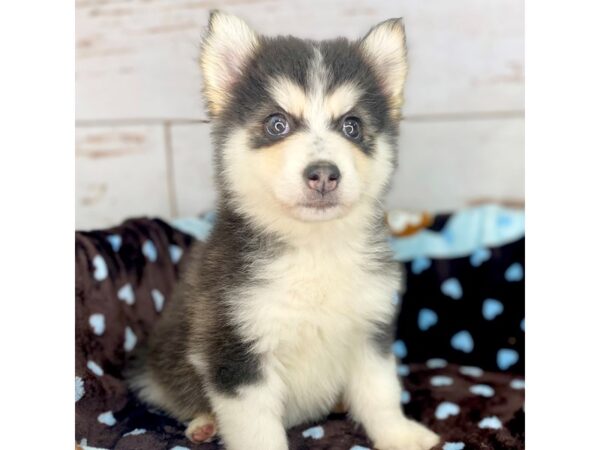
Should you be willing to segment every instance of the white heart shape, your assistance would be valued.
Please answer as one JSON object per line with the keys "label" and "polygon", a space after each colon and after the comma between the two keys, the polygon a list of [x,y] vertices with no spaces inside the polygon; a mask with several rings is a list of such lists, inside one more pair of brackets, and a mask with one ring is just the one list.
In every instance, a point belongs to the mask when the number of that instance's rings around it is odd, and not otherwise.
{"label": "white heart shape", "polygon": [[134,348],[137,342],[137,338],[133,331],[130,327],[127,326],[125,330],[125,336],[124,347],[125,351],[129,352],[130,351]]}
{"label": "white heart shape", "polygon": [[117,295],[119,299],[129,305],[133,305],[135,302],[135,295],[132,287],[130,283],[127,283],[119,289]]}
{"label": "white heart shape", "polygon": [[161,312],[163,308],[165,299],[163,295],[160,291],[156,289],[152,289],[151,294],[154,304],[155,308],[157,312]]}
{"label": "white heart shape", "polygon": [[94,313],[96,314],[92,314],[89,318],[89,323],[92,328],[94,333],[99,336],[103,334],[105,330],[105,317],[104,315],[99,313]]}
{"label": "white heart shape", "polygon": [[435,413],[435,417],[439,420],[444,420],[451,416],[455,416],[459,414],[460,410],[460,407],[454,403],[448,402],[442,402],[437,406]]}
{"label": "white heart shape", "polygon": [[108,269],[105,261],[103,257],[97,254],[92,261],[94,268],[94,277],[97,281],[101,281],[107,278],[108,274]]}

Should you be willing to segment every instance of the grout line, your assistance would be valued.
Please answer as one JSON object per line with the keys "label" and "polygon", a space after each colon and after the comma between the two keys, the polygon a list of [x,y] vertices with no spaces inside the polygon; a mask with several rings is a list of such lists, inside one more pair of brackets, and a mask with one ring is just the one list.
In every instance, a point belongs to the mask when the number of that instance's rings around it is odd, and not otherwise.
{"label": "grout line", "polygon": [[166,164],[167,173],[166,177],[171,218],[174,218],[178,216],[178,212],[176,190],[174,180],[174,160],[171,130],[171,123],[168,121],[164,121],[164,140]]}
{"label": "grout line", "polygon": [[423,114],[404,116],[401,120],[406,122],[447,121],[474,120],[506,119],[515,118],[524,118],[524,111],[518,110],[513,111],[480,112],[456,113]]}
{"label": "grout line", "polygon": [[176,118],[117,118],[113,119],[107,119],[75,120],[75,127],[118,126],[151,125],[161,125],[168,123],[172,125],[195,124],[206,124],[210,123],[208,119]]}
{"label": "grout line", "polygon": [[[505,119],[508,118],[523,118],[525,113],[521,110],[516,110],[512,111],[473,112],[461,113],[416,114],[402,117],[401,121],[408,122],[445,121],[476,120]],[[163,125],[168,122],[169,126],[175,125],[196,124],[207,124],[211,122],[207,119],[179,118],[125,118],[121,119],[75,120],[76,127],[92,127],[115,126],[140,125]]]}

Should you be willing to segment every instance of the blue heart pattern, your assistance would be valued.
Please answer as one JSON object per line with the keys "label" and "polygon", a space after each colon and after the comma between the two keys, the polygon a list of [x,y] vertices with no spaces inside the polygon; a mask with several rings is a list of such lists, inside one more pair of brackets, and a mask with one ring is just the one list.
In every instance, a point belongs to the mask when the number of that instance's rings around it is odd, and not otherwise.
{"label": "blue heart pattern", "polygon": [[137,342],[137,338],[132,329],[128,326],[127,326],[125,330],[124,347],[125,352],[129,352],[134,349],[135,346]]}
{"label": "blue heart pattern", "polygon": [[442,450],[462,450],[465,448],[465,444],[462,442],[447,442],[443,445]]}
{"label": "blue heart pattern", "polygon": [[305,438],[309,437],[313,439],[322,439],[324,435],[324,430],[322,426],[317,426],[306,429],[302,432],[302,436]]}
{"label": "blue heart pattern", "polygon": [[450,402],[442,402],[437,406],[435,413],[435,417],[439,420],[444,420],[451,416],[455,416],[459,414],[460,410],[460,407],[454,403]]}
{"label": "blue heart pattern", "polygon": [[105,261],[103,257],[99,255],[93,257],[92,263],[94,267],[94,277],[97,281],[101,281],[107,278],[108,274],[108,269]]}
{"label": "blue heart pattern", "polygon": [[407,349],[405,344],[403,340],[398,340],[393,343],[392,348],[394,355],[401,359],[406,357],[407,353]]}
{"label": "blue heart pattern", "polygon": [[132,287],[130,283],[128,283],[121,287],[117,293],[117,297],[122,301],[129,305],[133,305],[135,302],[135,295]]}
{"label": "blue heart pattern", "polygon": [[147,430],[142,428],[135,428],[135,429],[131,431],[124,434],[123,433],[123,437],[130,436],[134,436],[144,434],[148,431]]}
{"label": "blue heart pattern", "polygon": [[400,364],[401,365],[397,365],[397,374],[401,376],[405,376],[409,375],[410,371],[410,369],[408,365]]}
{"label": "blue heart pattern", "polygon": [[122,237],[118,235],[114,234],[106,237],[107,240],[110,244],[112,248],[115,253],[119,251],[121,247],[122,243]]}
{"label": "blue heart pattern", "polygon": [[451,377],[440,375],[436,376],[432,376],[430,380],[430,385],[438,387],[449,386],[453,384],[453,380]]}
{"label": "blue heart pattern", "polygon": [[498,417],[494,416],[490,416],[492,417],[487,417],[483,419],[478,423],[478,427],[482,429],[498,429],[502,428],[502,424]]}
{"label": "blue heart pattern", "polygon": [[461,374],[473,377],[480,377],[483,375],[483,371],[481,368],[472,366],[462,366],[458,369]]}
{"label": "blue heart pattern", "polygon": [[431,265],[431,261],[429,258],[425,257],[417,257],[412,261],[411,268],[413,273],[417,275],[428,269]]}
{"label": "blue heart pattern", "polygon": [[105,317],[104,315],[99,313],[94,313],[96,314],[92,314],[89,318],[89,323],[94,333],[95,334],[99,336],[103,334],[105,330]]}
{"label": "blue heart pattern", "polygon": [[407,390],[403,390],[401,394],[401,403],[404,405],[409,403],[411,399],[410,391],[409,393]]}
{"label": "blue heart pattern", "polygon": [[470,392],[476,395],[478,395],[489,398],[493,397],[495,395],[495,391],[494,390],[491,386],[482,384],[477,384],[479,385],[474,385],[470,387]]}
{"label": "blue heart pattern", "polygon": [[500,349],[497,354],[497,363],[498,367],[502,370],[506,370],[510,367],[517,363],[519,359],[519,354],[515,350],[511,349]]}
{"label": "blue heart pattern", "polygon": [[171,261],[175,264],[177,264],[180,260],[183,253],[183,251],[180,246],[175,245],[171,245],[169,246],[169,250]]}
{"label": "blue heart pattern", "polygon": [[84,383],[81,377],[77,376],[75,378],[75,402],[79,401],[85,394],[85,388]]}
{"label": "blue heart pattern", "polygon": [[[474,341],[472,335],[465,329],[455,334],[449,341],[453,349],[466,353],[471,353],[474,348]],[[486,298],[482,304],[482,315],[486,320],[491,321],[504,313],[504,304],[496,298]],[[419,312],[417,318],[417,326],[422,331],[426,331],[438,324],[439,320],[438,314],[433,309],[423,308]],[[460,300],[463,296],[462,285],[457,278],[451,277],[442,282],[440,288],[443,294],[455,300]],[[497,355],[497,364],[500,369],[505,370],[519,361],[519,354],[513,349],[501,349]],[[505,279],[510,282],[519,281],[524,278],[523,266],[519,263],[512,263],[505,272]],[[471,255],[470,261],[473,266],[479,266],[491,257],[491,251],[486,248],[480,248]],[[429,268],[432,262],[429,258],[421,257],[413,259],[412,266],[413,273],[418,274]],[[407,352],[406,345],[401,341],[396,341],[393,347],[394,353],[401,358],[405,357]],[[476,377],[481,375],[481,369],[465,367],[465,374]],[[525,318],[520,323],[520,328],[525,332]]]}
{"label": "blue heart pattern", "polygon": [[106,412],[102,413],[97,417],[98,422],[99,422],[106,425],[110,427],[114,426],[116,424],[116,420],[111,410]]}
{"label": "blue heart pattern", "polygon": [[447,361],[443,359],[439,358],[433,358],[426,361],[426,366],[431,369],[441,369],[446,367],[447,365]]}
{"label": "blue heart pattern", "polygon": [[510,387],[516,390],[521,390],[525,389],[525,381],[521,379],[513,379],[510,384]]}
{"label": "blue heart pattern", "polygon": [[154,262],[157,260],[157,251],[156,247],[152,241],[151,240],[147,240],[143,243],[142,247],[142,251],[143,253],[149,261]]}
{"label": "blue heart pattern", "polygon": [[452,337],[451,342],[451,346],[455,349],[462,352],[467,353],[471,353],[474,347],[474,343],[471,335],[468,331],[464,330],[457,333]]}
{"label": "blue heart pattern", "polygon": [[517,282],[523,280],[524,276],[524,272],[523,267],[520,263],[514,263],[510,266],[509,266],[505,273],[505,277],[506,281],[511,282]]}
{"label": "blue heart pattern", "polygon": [[504,311],[504,305],[499,301],[495,299],[487,298],[489,299],[484,300],[482,307],[482,314],[485,319],[489,321],[494,319]]}
{"label": "blue heart pattern", "polygon": [[447,296],[455,300],[462,298],[463,293],[461,283],[455,278],[449,278],[442,283],[441,288],[442,293]]}
{"label": "blue heart pattern", "polygon": [[103,376],[104,373],[103,370],[96,362],[89,360],[87,364],[87,368],[93,373],[98,376]]}
{"label": "blue heart pattern", "polygon": [[420,310],[418,317],[418,326],[420,330],[425,331],[435,325],[438,321],[438,316],[434,311],[430,309],[425,308]]}
{"label": "blue heart pattern", "polygon": [[154,303],[155,309],[157,312],[161,312],[163,308],[165,299],[163,294],[157,289],[152,289],[151,293],[151,297],[152,297]]}
{"label": "blue heart pattern", "polygon": [[473,267],[478,267],[482,265],[485,261],[489,260],[491,256],[491,252],[489,249],[485,248],[479,248],[472,254],[470,258],[470,262]]}

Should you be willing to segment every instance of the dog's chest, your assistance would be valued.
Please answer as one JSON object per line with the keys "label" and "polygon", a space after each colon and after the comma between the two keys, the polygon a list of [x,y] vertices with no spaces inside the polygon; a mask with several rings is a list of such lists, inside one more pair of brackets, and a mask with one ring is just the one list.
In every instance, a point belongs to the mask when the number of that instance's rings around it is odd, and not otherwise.
{"label": "dog's chest", "polygon": [[288,390],[287,420],[291,425],[317,415],[326,413],[339,395],[351,365],[353,352],[373,331],[376,322],[386,322],[393,313],[392,295],[399,282],[393,273],[376,272],[359,254],[344,250],[335,252],[303,249],[283,255],[265,266],[262,272],[264,282],[247,293],[248,297],[240,316],[243,322],[243,334],[257,343],[257,350],[271,359]]}

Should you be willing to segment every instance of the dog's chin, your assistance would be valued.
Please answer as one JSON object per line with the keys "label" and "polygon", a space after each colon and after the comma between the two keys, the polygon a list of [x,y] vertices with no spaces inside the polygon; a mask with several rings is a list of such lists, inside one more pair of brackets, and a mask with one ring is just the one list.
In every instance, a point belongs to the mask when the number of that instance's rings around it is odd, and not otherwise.
{"label": "dog's chin", "polygon": [[343,205],[336,201],[313,201],[311,202],[303,202],[296,205],[292,208],[292,213],[296,219],[306,222],[322,222],[336,219],[344,215],[346,209]]}

